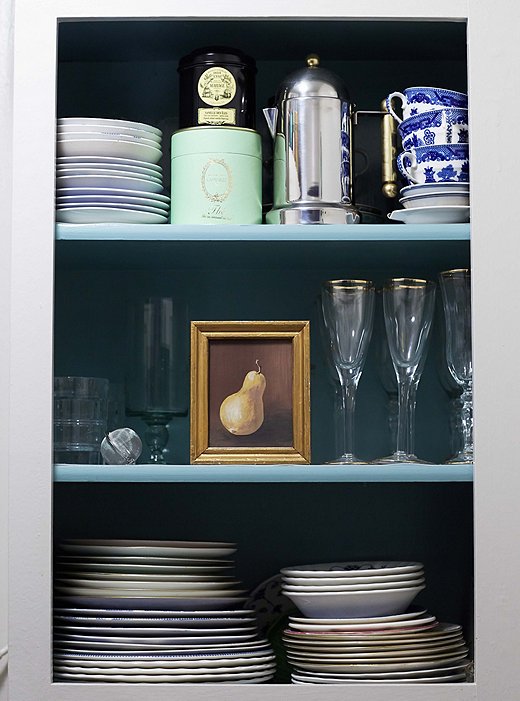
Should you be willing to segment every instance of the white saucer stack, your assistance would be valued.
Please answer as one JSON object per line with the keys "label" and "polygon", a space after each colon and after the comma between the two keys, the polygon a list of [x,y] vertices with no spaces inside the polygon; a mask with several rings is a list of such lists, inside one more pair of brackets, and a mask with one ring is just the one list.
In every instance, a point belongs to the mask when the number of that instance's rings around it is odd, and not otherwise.
{"label": "white saucer stack", "polygon": [[400,222],[413,224],[430,223],[463,223],[469,221],[470,203],[470,182],[438,182],[434,183],[414,184],[401,188],[399,202],[405,209],[395,210],[388,215],[389,219]]}
{"label": "white saucer stack", "polygon": [[283,591],[306,616],[302,617],[291,616],[283,637],[289,662],[293,668],[292,683],[302,684],[383,682],[388,683],[429,683],[466,681],[467,652],[460,625],[440,623],[424,609],[414,608],[407,610],[414,597],[425,587],[422,564],[409,562],[346,562],[299,566],[283,569]]}
{"label": "white saucer stack", "polygon": [[177,541],[139,541],[71,540],[61,543],[55,562],[54,669],[55,678],[63,681],[192,682],[260,683],[271,679],[274,674],[274,657],[267,640],[258,637],[254,612],[243,608],[245,592],[231,575],[233,561],[220,559],[232,555],[236,549],[233,544]]}
{"label": "white saucer stack", "polygon": [[57,126],[56,196],[57,221],[71,223],[101,223],[112,222],[135,223],[163,223],[168,222],[169,198],[163,194],[162,169],[158,164],[162,154],[162,132],[155,127],[141,123],[119,120],[81,117],[59,119]]}

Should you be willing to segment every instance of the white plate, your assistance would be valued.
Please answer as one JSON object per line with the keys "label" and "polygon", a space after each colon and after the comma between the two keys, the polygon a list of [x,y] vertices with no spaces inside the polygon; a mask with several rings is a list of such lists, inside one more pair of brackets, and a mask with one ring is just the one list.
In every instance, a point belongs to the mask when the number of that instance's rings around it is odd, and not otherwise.
{"label": "white plate", "polygon": [[154,126],[143,123],[133,121],[108,118],[88,117],[65,117],[57,119],[58,126],[62,126],[78,124],[88,124],[94,127],[105,127],[103,126],[136,129],[146,130],[157,136],[162,136],[162,131]]}
{"label": "white plate", "polygon": [[255,618],[147,618],[113,618],[101,617],[93,618],[62,615],[55,615],[54,620],[56,626],[80,627],[86,631],[94,628],[101,629],[125,630],[130,629],[135,632],[141,630],[145,631],[165,629],[182,631],[182,634],[198,634],[204,632],[230,630],[236,632],[240,630],[250,630],[255,625]]}
{"label": "white plate", "polygon": [[292,601],[303,614],[313,617],[320,617],[329,616],[333,618],[344,617],[388,615],[405,611],[419,592],[426,587],[423,585],[418,587],[401,589],[391,589],[357,592],[309,593],[285,592],[286,596]]}
{"label": "white plate", "polygon": [[76,157],[56,157],[56,163],[58,168],[104,169],[130,171],[142,174],[150,174],[155,173],[156,177],[162,178],[162,168],[159,164],[145,163],[137,160],[113,157],[93,156],[78,156]]}
{"label": "white plate", "polygon": [[195,609],[179,610],[170,610],[164,609],[158,610],[140,609],[134,608],[130,609],[126,608],[122,609],[112,607],[104,608],[56,606],[53,613],[60,615],[79,616],[98,617],[110,617],[120,620],[127,618],[134,621],[135,618],[169,620],[167,619],[184,620],[191,620],[194,624],[200,619],[211,620],[234,619],[251,616],[255,613],[252,609],[210,610],[199,610]]}
{"label": "white plate", "polygon": [[140,196],[131,197],[129,196],[91,195],[59,196],[56,197],[56,203],[57,207],[62,208],[69,206],[115,206],[123,208],[132,207],[153,208],[165,213],[169,208],[169,204],[163,202]]}
{"label": "white plate", "polygon": [[58,143],[65,143],[71,141],[73,142],[82,140],[85,141],[104,141],[111,142],[115,141],[123,143],[137,143],[159,149],[161,148],[161,144],[155,136],[141,131],[140,135],[108,134],[100,132],[80,131],[72,131],[65,133],[57,133],[57,139]]}
{"label": "white plate", "polygon": [[[195,562],[199,558],[219,558],[231,555],[236,552],[236,543],[213,542],[150,540],[106,540],[67,540],[60,543],[60,548],[67,552],[79,554],[111,555],[122,556],[142,556],[157,557],[164,556],[190,558]],[[109,194],[119,194],[114,192]]]}
{"label": "white plate", "polygon": [[402,684],[420,683],[427,684],[435,683],[458,682],[466,681],[466,677],[465,673],[454,675],[448,675],[441,677],[419,677],[411,679],[384,680],[378,679],[351,679],[347,678],[339,679],[307,678],[292,675],[292,683],[299,685],[318,684],[356,684],[365,683]]}
{"label": "white plate", "polygon": [[446,640],[422,641],[413,641],[408,642],[398,641],[392,644],[388,641],[384,643],[368,641],[352,641],[323,643],[323,641],[312,643],[306,643],[295,641],[288,641],[286,637],[283,639],[286,647],[288,650],[304,652],[359,652],[363,651],[372,652],[390,652],[393,650],[407,651],[414,650],[432,650],[436,648],[441,648],[452,647],[460,644],[464,644],[464,639],[461,634],[458,637]]}
{"label": "white plate", "polygon": [[431,640],[444,638],[461,634],[462,630],[460,624],[443,623],[439,623],[430,630],[421,631],[417,632],[408,630],[404,631],[393,631],[388,633],[382,629],[372,633],[363,632],[347,633],[337,631],[329,632],[316,632],[298,631],[291,629],[285,629],[284,635],[292,639],[311,642],[318,641],[333,641],[368,640],[383,641],[388,640],[392,642],[400,640],[408,640],[412,641]]}
{"label": "white plate", "polygon": [[400,196],[405,197],[413,194],[444,193],[448,193],[452,191],[458,191],[469,192],[470,188],[470,183],[444,182],[446,183],[427,183],[410,185],[402,188],[400,191]]}
{"label": "white plate", "polygon": [[207,574],[182,574],[178,573],[172,574],[159,572],[151,573],[144,573],[108,572],[98,571],[84,572],[80,570],[74,570],[60,568],[55,571],[55,578],[60,579],[68,579],[72,578],[81,579],[82,583],[87,580],[112,581],[116,580],[121,582],[129,580],[150,582],[154,581],[161,582],[195,582],[199,583],[210,582],[217,582],[230,584],[238,582],[230,576]]}
{"label": "white plate", "polygon": [[152,573],[159,572],[166,573],[205,574],[216,573],[220,571],[233,569],[235,563],[231,560],[203,559],[198,558],[194,560],[172,557],[120,557],[116,555],[105,557],[101,556],[94,559],[88,555],[82,556],[62,554],[56,556],[55,562],[59,565],[66,565],[71,568],[90,570],[98,570],[106,572],[117,572],[124,571],[128,573],[135,572]]}
{"label": "white plate", "polygon": [[275,668],[275,663],[254,664],[243,664],[231,669],[227,667],[216,667],[206,670],[202,667],[198,668],[179,668],[178,670],[159,667],[155,668],[141,668],[137,665],[129,668],[122,668],[115,665],[112,667],[83,667],[77,664],[55,664],[54,669],[58,671],[74,673],[93,674],[104,674],[109,675],[120,674],[133,675],[137,674],[158,675],[167,675],[176,676],[186,674],[221,674],[226,673],[239,674],[245,672],[257,672],[261,671],[267,674]]}
{"label": "white plate", "polygon": [[433,206],[469,206],[470,202],[469,197],[469,192],[453,191],[448,193],[434,193],[414,194],[410,196],[406,196],[399,199],[399,203],[406,208]]}
{"label": "white plate", "polygon": [[57,172],[56,183],[57,189],[80,187],[93,188],[126,189],[145,192],[155,192],[159,193],[163,191],[162,181],[155,178],[125,176],[98,174],[93,175],[71,174],[66,174],[62,175]]}
{"label": "white plate", "polygon": [[[94,196],[116,198],[116,197],[131,198],[140,197],[139,191],[120,188],[75,187],[69,188],[59,188],[58,193],[60,197],[71,197]],[[143,190],[142,195],[146,198],[154,201],[154,206],[160,206],[160,203],[169,204],[170,200],[169,196],[160,193],[144,192]],[[152,541],[159,545],[162,541]]]}
{"label": "white plate", "polygon": [[441,660],[423,661],[416,662],[374,663],[363,663],[361,662],[348,664],[344,663],[338,663],[332,664],[313,662],[298,662],[298,668],[313,671],[321,672],[356,671],[374,672],[395,671],[404,671],[412,669],[425,669],[423,670],[434,669],[449,664],[456,663],[468,658],[466,655],[458,655]]}
{"label": "white plate", "polygon": [[98,607],[115,609],[119,607],[124,610],[132,607],[137,609],[162,610],[167,608],[171,611],[176,610],[180,611],[188,609],[209,610],[214,611],[220,609],[225,610],[234,605],[238,610],[246,599],[239,597],[170,597],[164,596],[152,597],[148,596],[144,597],[135,596],[129,597],[118,596],[111,598],[105,594],[101,596],[78,596],[74,595],[61,597],[57,600],[67,604],[72,604],[79,607],[90,606],[94,608]]}
{"label": "white plate", "polygon": [[388,214],[388,218],[394,221],[410,224],[434,224],[463,223],[469,221],[470,210],[470,206],[431,206],[427,207],[416,207],[393,211]]}
{"label": "white plate", "polygon": [[55,675],[57,679],[82,681],[117,682],[136,682],[157,683],[202,682],[213,683],[222,682],[227,684],[233,683],[237,680],[242,680],[238,683],[261,683],[272,679],[275,673],[270,673],[266,675],[262,672],[253,673],[221,674],[196,674],[172,676],[172,675],[116,675],[73,673],[56,672]]}
{"label": "white plate", "polygon": [[69,652],[61,651],[55,651],[53,657],[59,664],[70,664],[74,662],[86,667],[110,667],[116,665],[121,668],[136,667],[162,667],[174,669],[199,666],[210,667],[224,666],[229,667],[235,667],[247,664],[263,664],[273,661],[275,657],[269,646],[265,645],[261,648],[251,649],[239,648],[222,651],[209,650],[196,654],[184,651],[173,654],[169,653],[151,652],[152,653],[123,651],[117,652],[107,652],[87,653],[74,650]]}
{"label": "white plate", "polygon": [[444,666],[434,669],[421,669],[404,671],[384,672],[349,672],[333,674],[333,673],[305,671],[296,674],[310,678],[321,677],[327,679],[335,678],[336,679],[353,678],[366,679],[411,679],[425,675],[439,677],[445,675],[460,674],[466,669],[468,662],[450,666]]}
{"label": "white plate", "polygon": [[422,577],[423,578],[411,580],[406,582],[396,582],[368,584],[350,585],[349,584],[335,585],[304,586],[288,584],[282,586],[282,593],[291,592],[312,592],[316,593],[329,592],[350,592],[348,591],[358,592],[389,589],[400,589],[413,588],[424,584],[426,578]]}
{"label": "white plate", "polygon": [[115,139],[126,137],[140,139],[146,139],[155,143],[160,147],[162,140],[162,135],[158,135],[148,130],[120,126],[108,125],[102,125],[94,126],[89,123],[81,123],[76,123],[57,125],[57,132],[58,138],[67,138],[69,134],[72,137],[82,134],[88,134],[90,138],[97,138],[97,135],[105,135]]}
{"label": "white plate", "polygon": [[356,577],[361,576],[365,577],[417,572],[424,569],[423,563],[415,562],[379,561],[348,561],[346,562],[318,563],[318,564],[299,565],[288,567],[281,569],[282,575],[293,577],[309,577],[313,578],[318,576],[323,578],[338,577]]}
{"label": "white plate", "polygon": [[56,221],[63,223],[81,224],[96,223],[129,223],[152,224],[168,223],[168,217],[154,213],[136,210],[105,207],[80,207],[78,208],[69,208],[58,210],[56,214]]}
{"label": "white plate", "polygon": [[108,210],[123,211],[133,211],[141,213],[147,213],[167,218],[168,211],[159,207],[148,206],[144,205],[136,205],[123,203],[97,202],[93,202],[89,203],[76,203],[64,204],[56,203],[56,213],[71,211],[70,210],[76,211],[85,209],[100,208]]}
{"label": "white plate", "polygon": [[153,164],[158,163],[162,156],[161,149],[143,143],[131,141],[94,139],[79,139],[77,140],[57,140],[57,152],[58,156],[104,156],[131,159]]}
{"label": "white plate", "polygon": [[335,619],[313,618],[289,616],[289,621],[293,622],[313,625],[326,624],[326,626],[348,624],[353,623],[356,625],[368,623],[383,623],[420,618],[427,614],[427,609],[416,607],[411,607],[410,610],[404,613],[385,616],[357,618],[341,618]]}
{"label": "white plate", "polygon": [[140,649],[150,649],[159,646],[187,646],[194,647],[212,645],[224,645],[231,643],[243,642],[252,638],[255,636],[255,632],[249,634],[239,635],[203,636],[164,636],[155,637],[151,636],[97,635],[87,635],[75,633],[64,633],[56,631],[56,641],[74,644],[81,642],[93,644],[95,648],[98,644],[110,644],[114,647],[122,647],[126,645],[131,645]]}
{"label": "white plate", "polygon": [[156,591],[163,590],[182,594],[184,591],[199,592],[215,590],[226,595],[245,590],[240,590],[234,588],[241,583],[235,579],[224,583],[211,581],[202,582],[198,581],[173,581],[168,579],[163,581],[135,580],[105,580],[75,579],[61,577],[55,580],[57,587],[99,589],[122,590],[126,591],[151,589]]}
{"label": "white plate", "polygon": [[420,649],[395,650],[382,652],[363,651],[329,652],[301,651],[291,650],[287,651],[288,659],[296,661],[301,660],[324,662],[341,662],[345,661],[352,662],[359,660],[366,663],[371,662],[384,661],[388,660],[393,662],[399,659],[403,659],[403,661],[415,661],[420,659],[431,660],[440,659],[447,656],[467,653],[469,650],[464,644],[460,643],[451,646],[434,648]]}
{"label": "white plate", "polygon": [[418,630],[436,626],[436,616],[426,616],[416,620],[406,621],[392,621],[380,624],[374,623],[356,625],[355,623],[338,625],[336,624],[329,625],[325,624],[309,625],[298,623],[289,622],[289,627],[296,630],[312,632],[316,633],[334,631],[338,632],[353,633],[376,631],[380,633],[386,633],[394,630],[399,631]]}
{"label": "white plate", "polygon": [[71,624],[66,624],[56,621],[53,629],[56,634],[79,634],[105,636],[119,636],[126,635],[144,637],[154,636],[159,637],[168,635],[172,637],[189,637],[196,639],[207,640],[209,636],[221,636],[236,635],[253,637],[256,633],[256,626],[251,626],[220,628],[196,628],[192,629],[173,626],[164,627],[158,626],[136,627],[123,627],[108,625],[98,625],[94,626]]}
{"label": "white plate", "polygon": [[213,589],[209,590],[205,588],[198,589],[194,588],[186,589],[173,586],[165,587],[149,587],[143,586],[129,587],[124,582],[121,588],[109,586],[108,582],[106,587],[94,587],[74,586],[58,584],[55,585],[55,591],[76,596],[101,596],[129,598],[141,597],[145,598],[149,597],[154,598],[180,597],[197,599],[198,598],[212,597],[216,598],[227,597],[237,597],[247,593],[247,590],[231,589]]}
{"label": "white plate", "polygon": [[424,576],[424,570],[420,569],[411,573],[362,577],[334,577],[294,576],[286,576],[282,577],[282,582],[286,584],[299,586],[346,585],[357,585],[382,583],[390,585],[391,582],[404,583]]}

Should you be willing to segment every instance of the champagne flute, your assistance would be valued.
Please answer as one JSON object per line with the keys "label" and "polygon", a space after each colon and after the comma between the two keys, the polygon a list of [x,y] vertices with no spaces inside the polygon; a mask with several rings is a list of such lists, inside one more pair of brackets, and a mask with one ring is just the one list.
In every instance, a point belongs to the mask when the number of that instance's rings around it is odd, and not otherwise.
{"label": "champagne flute", "polygon": [[326,281],[323,286],[321,295],[323,319],[326,331],[327,346],[338,376],[341,388],[341,407],[342,419],[339,440],[341,447],[339,456],[328,464],[361,464],[365,462],[356,457],[354,450],[354,416],[356,392],[365,361],[373,327],[375,290],[372,282],[365,280],[345,280]]}
{"label": "champagne flute", "polygon": [[390,352],[397,380],[398,394],[398,413],[396,449],[393,455],[372,461],[377,464],[412,462],[421,462],[414,453],[416,393],[424,365],[425,353],[433,317],[435,294],[435,283],[424,280],[411,278],[395,278],[387,282],[383,290],[383,299],[386,333]]}
{"label": "champagne flute", "polygon": [[182,305],[173,301],[171,297],[149,297],[134,305],[131,327],[131,365],[128,369],[126,388],[126,415],[140,417],[147,425],[144,439],[150,451],[149,464],[165,464],[164,452],[169,439],[167,425],[174,416],[184,416],[188,408],[182,406],[182,400],[180,396],[178,375],[182,368]]}
{"label": "champagne flute", "polygon": [[444,308],[446,328],[446,358],[449,371],[454,380],[462,391],[459,399],[460,403],[460,417],[463,439],[463,445],[461,449],[447,464],[473,463],[473,415],[472,392],[472,348],[471,325],[471,275],[469,269],[455,269],[440,273],[440,284]]}

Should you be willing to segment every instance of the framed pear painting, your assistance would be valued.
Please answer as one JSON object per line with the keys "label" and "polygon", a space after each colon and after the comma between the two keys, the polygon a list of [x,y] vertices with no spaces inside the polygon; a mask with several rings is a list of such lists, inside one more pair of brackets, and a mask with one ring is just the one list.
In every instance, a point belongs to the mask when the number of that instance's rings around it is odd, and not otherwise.
{"label": "framed pear painting", "polygon": [[196,321],[191,323],[191,397],[190,460],[192,464],[301,464],[310,462],[310,354],[308,321]]}

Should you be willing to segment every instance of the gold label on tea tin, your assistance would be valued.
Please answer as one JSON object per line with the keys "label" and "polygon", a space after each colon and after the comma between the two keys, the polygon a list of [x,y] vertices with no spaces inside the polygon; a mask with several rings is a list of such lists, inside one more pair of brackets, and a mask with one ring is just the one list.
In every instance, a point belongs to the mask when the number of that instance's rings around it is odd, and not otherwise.
{"label": "gold label on tea tin", "polygon": [[215,106],[226,105],[233,99],[236,93],[236,82],[231,72],[222,67],[211,67],[202,73],[198,82],[198,93],[201,100],[208,105]]}
{"label": "gold label on tea tin", "polygon": [[202,169],[201,181],[202,189],[206,198],[213,202],[222,202],[230,195],[232,188],[232,171],[228,164],[222,159],[209,159]]}
{"label": "gold label on tea tin", "polygon": [[232,108],[198,108],[198,123],[203,124],[220,125],[225,124],[236,125],[236,109]]}

